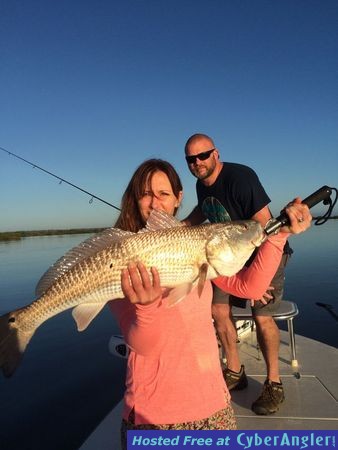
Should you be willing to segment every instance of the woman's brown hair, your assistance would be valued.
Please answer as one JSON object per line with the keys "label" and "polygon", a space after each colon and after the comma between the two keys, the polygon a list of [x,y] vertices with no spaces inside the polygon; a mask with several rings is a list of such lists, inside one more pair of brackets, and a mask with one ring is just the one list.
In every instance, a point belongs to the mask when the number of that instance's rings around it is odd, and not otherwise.
{"label": "woman's brown hair", "polygon": [[[147,189],[147,185],[151,179],[154,173],[160,171],[166,174],[170,182],[175,197],[179,198],[179,194],[183,189],[179,176],[174,168],[169,162],[159,159],[150,159],[145,161],[136,169],[123,195],[121,205],[121,212],[114,226],[123,230],[136,232],[145,226],[145,224],[139,210],[138,201],[144,194]],[[177,208],[174,213],[176,215]]]}

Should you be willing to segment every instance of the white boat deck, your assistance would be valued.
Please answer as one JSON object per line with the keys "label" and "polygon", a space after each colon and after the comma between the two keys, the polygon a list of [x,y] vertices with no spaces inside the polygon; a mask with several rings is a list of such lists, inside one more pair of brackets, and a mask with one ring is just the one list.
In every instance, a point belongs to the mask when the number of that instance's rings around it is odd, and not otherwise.
{"label": "white boat deck", "polygon": [[[329,429],[338,430],[338,349],[304,337],[296,335],[296,344],[299,378],[290,365],[289,337],[287,332],[281,331],[280,366],[281,376],[285,391],[286,399],[276,414],[268,416],[257,416],[251,410],[251,404],[260,394],[265,378],[265,365],[261,353],[257,350],[255,333],[250,332],[243,337],[240,346],[241,359],[245,366],[249,382],[248,388],[242,391],[232,391],[232,398],[233,405],[237,419],[239,429],[269,429],[280,430],[301,429],[322,430]],[[122,404],[120,403],[101,423],[79,450],[120,450],[119,429],[120,425]]]}
{"label": "white boat deck", "polygon": [[255,333],[250,333],[240,344],[241,359],[245,362],[246,372],[249,377],[249,387],[243,391],[232,391],[232,397],[233,405],[237,418],[239,429],[312,429],[338,429],[338,350],[334,348],[310,339],[297,335],[296,344],[299,378],[297,372],[294,372],[290,364],[289,338],[287,333],[282,331],[281,335],[280,360],[280,371],[286,397],[285,401],[276,414],[268,416],[258,416],[251,411],[251,404],[259,395],[265,380],[265,363],[256,346]]}

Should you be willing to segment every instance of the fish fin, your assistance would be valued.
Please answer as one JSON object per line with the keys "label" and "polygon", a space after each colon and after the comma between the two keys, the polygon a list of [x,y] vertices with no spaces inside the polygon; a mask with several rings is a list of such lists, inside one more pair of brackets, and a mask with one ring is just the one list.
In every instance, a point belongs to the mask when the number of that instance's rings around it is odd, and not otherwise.
{"label": "fish fin", "polygon": [[189,294],[195,285],[195,283],[184,283],[170,290],[169,294],[166,298],[168,307],[171,307],[175,305],[180,302],[183,298]]}
{"label": "fish fin", "polygon": [[24,332],[16,325],[16,316],[19,310],[18,310],[11,313],[9,313],[0,317],[0,367],[2,370],[5,377],[10,377],[14,372],[22,359],[25,349],[34,333],[35,329],[30,332]]}
{"label": "fish fin", "polygon": [[198,295],[200,298],[207,278],[208,266],[209,265],[205,263],[203,264],[202,264],[199,270],[198,287]]}
{"label": "fish fin", "polygon": [[41,278],[38,283],[35,291],[37,298],[41,296],[50,288],[53,283],[71,269],[77,264],[107,247],[122,241],[136,233],[134,233],[114,228],[109,228],[101,232],[92,236],[70,250],[50,267]]}
{"label": "fish fin", "polygon": [[157,210],[153,210],[150,215],[146,223],[146,227],[139,231],[138,233],[145,232],[161,230],[168,228],[181,227],[185,225],[173,216],[169,214],[164,211]]}
{"label": "fish fin", "polygon": [[84,303],[77,306],[72,310],[72,314],[76,322],[78,331],[82,331],[86,329],[91,322],[103,308],[105,304],[103,303]]}

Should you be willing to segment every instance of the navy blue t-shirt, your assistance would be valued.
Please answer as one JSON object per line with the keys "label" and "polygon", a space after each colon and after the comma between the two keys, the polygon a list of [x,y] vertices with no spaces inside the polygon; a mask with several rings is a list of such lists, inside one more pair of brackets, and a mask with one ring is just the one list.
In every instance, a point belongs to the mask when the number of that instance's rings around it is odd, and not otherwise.
{"label": "navy blue t-shirt", "polygon": [[254,214],[270,203],[270,199],[266,193],[256,173],[250,168],[244,165],[233,163],[224,162],[222,169],[217,179],[213,185],[207,187],[198,179],[196,187],[199,206],[206,218],[212,223],[223,222],[231,220],[246,220],[251,219]]}

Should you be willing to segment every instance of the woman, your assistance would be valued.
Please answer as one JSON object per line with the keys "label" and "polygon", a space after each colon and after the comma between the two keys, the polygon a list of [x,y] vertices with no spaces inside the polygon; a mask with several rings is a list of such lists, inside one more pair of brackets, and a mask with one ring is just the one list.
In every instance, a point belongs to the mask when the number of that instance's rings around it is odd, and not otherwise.
{"label": "woman", "polygon": [[[180,302],[168,309],[166,302],[167,293],[161,289],[159,276],[156,268],[151,268],[152,279],[142,263],[135,262],[122,272],[121,279],[123,292],[126,298],[109,303],[111,310],[117,316],[123,335],[130,349],[127,372],[125,400],[121,430],[122,448],[126,450],[126,431],[133,429],[236,429],[236,423],[227,388],[222,374],[214,328],[211,319],[212,288],[210,281],[206,282],[201,297],[194,289]],[[176,171],[168,162],[153,159],[143,162],[135,172],[123,196],[121,213],[115,225],[122,229],[136,232],[144,227],[152,210],[156,209],[175,215],[182,200],[182,186]],[[261,247],[252,265],[233,277],[220,277],[216,283],[226,291],[238,296],[259,299],[266,290],[279,262],[284,244],[290,232],[299,233],[310,227],[311,217],[308,208],[297,199],[287,210],[291,223],[290,229],[285,229],[277,235],[270,238]],[[301,223],[296,218],[302,218]]]}

